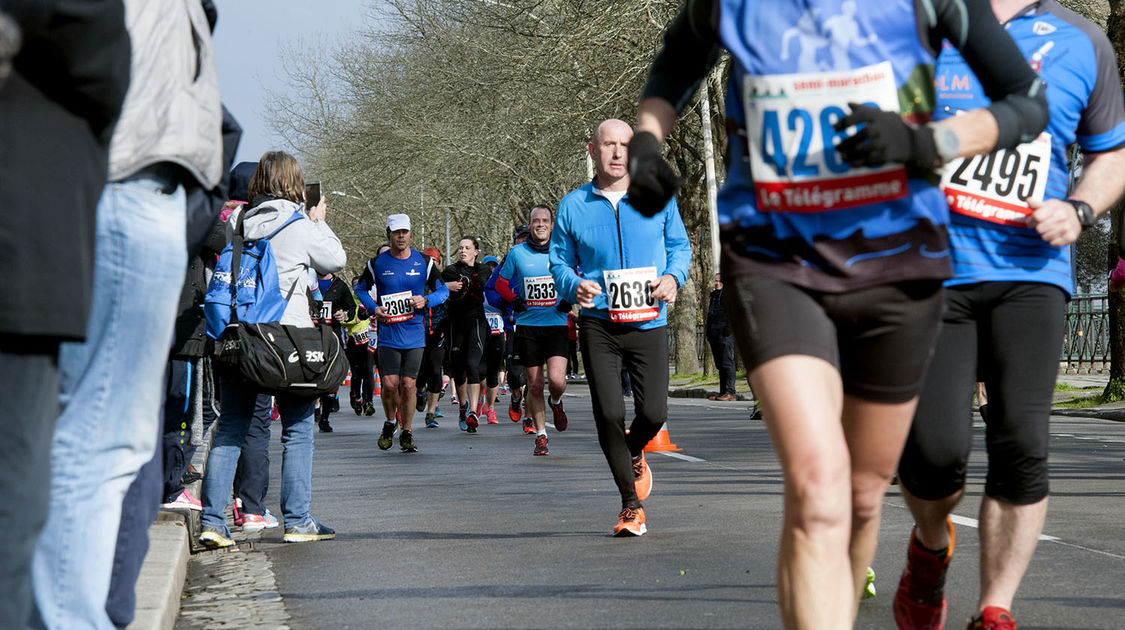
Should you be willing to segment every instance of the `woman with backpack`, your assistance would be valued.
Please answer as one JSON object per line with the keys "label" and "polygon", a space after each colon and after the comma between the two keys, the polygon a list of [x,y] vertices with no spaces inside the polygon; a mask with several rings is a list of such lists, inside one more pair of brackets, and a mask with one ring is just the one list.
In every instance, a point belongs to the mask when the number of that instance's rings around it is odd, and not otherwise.
{"label": "woman with backpack", "polygon": [[[272,151],[263,155],[249,185],[250,203],[233,213],[228,222],[228,236],[232,236],[241,221],[245,240],[269,237],[281,291],[287,302],[279,323],[300,328],[313,328],[305,285],[310,268],[323,275],[342,271],[347,258],[339,240],[325,222],[327,211],[323,196],[313,208],[308,208],[304,196],[304,181],[298,161],[286,152]],[[228,379],[222,383],[223,411],[215,431],[202,488],[201,544],[211,549],[234,545],[225,520],[240,449],[248,428],[258,390]],[[283,433],[281,500],[285,529],[284,542],[301,542],[330,539],[336,534],[310,515],[313,444],[314,402],[311,398],[283,394],[276,397]]]}

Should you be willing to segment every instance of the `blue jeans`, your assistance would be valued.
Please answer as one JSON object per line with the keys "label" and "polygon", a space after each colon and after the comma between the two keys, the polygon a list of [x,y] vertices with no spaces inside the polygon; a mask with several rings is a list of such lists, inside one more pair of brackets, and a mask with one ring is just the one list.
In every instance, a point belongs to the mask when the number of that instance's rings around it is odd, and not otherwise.
{"label": "blue jeans", "polygon": [[243,442],[234,480],[235,484],[234,491],[235,496],[242,500],[244,513],[264,516],[265,510],[264,505],[269,483],[269,447],[271,431],[272,396],[258,393],[245,438]]}
{"label": "blue jeans", "polygon": [[[215,430],[202,486],[202,524],[226,530],[226,510],[230,502],[235,473],[243,443],[249,428],[258,392],[223,380],[221,388],[222,411]],[[294,525],[309,515],[311,503],[311,483],[314,446],[313,439],[313,400],[282,395],[276,397],[282,426],[282,459],[281,506],[285,525]]]}
{"label": "blue jeans", "polygon": [[33,555],[33,581],[36,609],[30,624],[35,628],[113,629],[105,610],[123,497],[140,468],[154,456],[162,395],[162,380],[172,337],[180,290],[186,274],[185,195],[171,167],[157,166],[105,187],[97,208],[94,290],[85,343],[64,343],[60,348],[61,412],[51,446],[52,475],[48,518]]}

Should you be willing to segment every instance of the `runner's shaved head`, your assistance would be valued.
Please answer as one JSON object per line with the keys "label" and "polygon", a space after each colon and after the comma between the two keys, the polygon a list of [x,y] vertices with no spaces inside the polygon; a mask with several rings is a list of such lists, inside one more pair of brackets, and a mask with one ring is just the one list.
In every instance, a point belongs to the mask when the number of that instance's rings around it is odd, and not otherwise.
{"label": "runner's shaved head", "polygon": [[630,136],[632,135],[632,128],[626,123],[619,119],[607,119],[598,125],[594,132],[591,142],[595,145],[599,144],[604,132],[610,129],[621,129]]}

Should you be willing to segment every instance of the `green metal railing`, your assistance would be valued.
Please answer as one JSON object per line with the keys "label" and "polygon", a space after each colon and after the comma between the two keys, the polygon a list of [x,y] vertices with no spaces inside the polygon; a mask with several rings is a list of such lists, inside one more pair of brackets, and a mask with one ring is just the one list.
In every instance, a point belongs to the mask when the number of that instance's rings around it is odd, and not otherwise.
{"label": "green metal railing", "polygon": [[1070,373],[1097,373],[1108,371],[1110,359],[1108,297],[1104,294],[1076,294],[1068,305],[1063,343],[1060,354],[1060,370]]}

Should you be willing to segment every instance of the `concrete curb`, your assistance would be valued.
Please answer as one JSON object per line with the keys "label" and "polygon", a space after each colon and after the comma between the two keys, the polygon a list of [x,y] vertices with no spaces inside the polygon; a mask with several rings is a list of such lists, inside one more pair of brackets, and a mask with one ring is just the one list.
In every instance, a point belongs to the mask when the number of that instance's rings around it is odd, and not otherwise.
{"label": "concrete curb", "polygon": [[148,531],[150,546],[144,560],[136,586],[137,601],[134,621],[128,626],[128,630],[173,630],[180,610],[180,602],[185,581],[189,558],[189,538],[188,515],[163,510]]}
{"label": "concrete curb", "polygon": [[[669,389],[669,397],[678,398],[685,398],[706,399],[709,395],[719,393],[716,391],[703,388],[679,388],[679,389]],[[752,398],[740,393],[736,393],[737,401],[744,402],[749,402],[753,400]],[[727,401],[715,401],[718,402],[729,402]]]}
{"label": "concrete curb", "polygon": [[1105,409],[1101,409],[1093,407],[1087,408],[1054,408],[1050,411],[1053,415],[1100,419],[1121,422],[1125,422],[1125,408]]}

